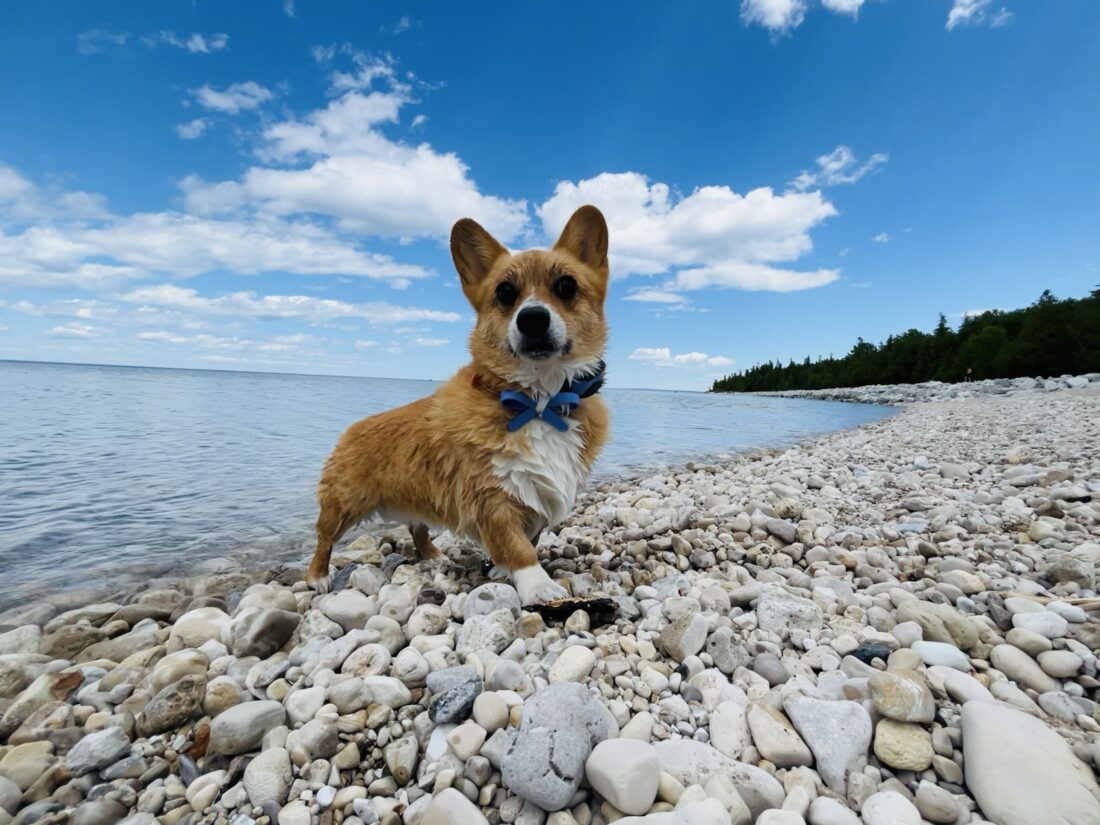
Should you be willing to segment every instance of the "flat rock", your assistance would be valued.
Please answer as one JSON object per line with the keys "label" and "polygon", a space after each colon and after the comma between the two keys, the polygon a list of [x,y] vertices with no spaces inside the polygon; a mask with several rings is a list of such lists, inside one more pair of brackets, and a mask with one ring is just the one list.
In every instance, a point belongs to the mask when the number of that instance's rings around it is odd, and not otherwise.
{"label": "flat rock", "polygon": [[653,746],[656,751],[660,768],[686,786],[703,784],[713,773],[722,773],[730,779],[743,800],[756,817],[769,808],[781,807],[784,797],[783,787],[772,775],[757,767],[730,759],[711,746],[692,739],[669,739],[657,743]]}
{"label": "flat rock", "polygon": [[821,628],[823,623],[823,614],[821,608],[814,602],[791,593],[781,585],[769,584],[764,586],[757,603],[756,610],[759,628],[785,637],[793,630],[809,631]]}
{"label": "flat rock", "polygon": [[112,726],[85,736],[68,753],[65,760],[66,766],[73,776],[78,777],[104,767],[128,755],[131,747],[130,739],[122,729]]}
{"label": "flat rock", "polygon": [[1100,789],[1091,770],[1077,758],[1065,740],[1039,719],[1000,703],[992,702],[970,702],[962,708],[962,728],[966,783],[986,817],[998,825],[1036,825],[1041,822],[1062,825],[1100,825]]}
{"label": "flat rock", "polygon": [[600,702],[582,686],[573,682],[559,682],[541,690],[523,704],[518,732],[501,761],[502,783],[514,793],[547,811],[559,810],[567,805],[583,779],[585,763],[595,745],[612,734],[607,716]]}
{"label": "flat rock", "polygon": [[266,731],[286,723],[286,712],[279,702],[271,700],[245,702],[231,707],[214,718],[210,724],[211,730],[209,744],[209,752],[227,755],[235,755],[257,749]]}
{"label": "flat rock", "polygon": [[795,727],[814,755],[816,769],[830,789],[839,794],[846,794],[848,774],[865,766],[872,735],[872,722],[869,714],[859,703],[847,701],[830,701],[801,696],[794,696],[786,700],[784,707]]}

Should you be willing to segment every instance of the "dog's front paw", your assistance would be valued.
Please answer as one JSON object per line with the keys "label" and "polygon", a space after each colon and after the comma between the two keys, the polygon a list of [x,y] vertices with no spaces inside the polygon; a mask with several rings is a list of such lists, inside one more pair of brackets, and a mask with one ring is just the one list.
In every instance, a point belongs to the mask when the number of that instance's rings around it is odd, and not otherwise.
{"label": "dog's front paw", "polygon": [[537,564],[511,571],[514,585],[520,597],[520,603],[524,606],[535,604],[542,604],[567,597],[568,593],[565,588],[553,581],[540,565]]}
{"label": "dog's front paw", "polygon": [[311,573],[307,574],[306,578],[306,582],[311,588],[315,590],[318,595],[323,595],[329,593],[331,589],[331,578],[327,572],[323,575],[318,575]]}

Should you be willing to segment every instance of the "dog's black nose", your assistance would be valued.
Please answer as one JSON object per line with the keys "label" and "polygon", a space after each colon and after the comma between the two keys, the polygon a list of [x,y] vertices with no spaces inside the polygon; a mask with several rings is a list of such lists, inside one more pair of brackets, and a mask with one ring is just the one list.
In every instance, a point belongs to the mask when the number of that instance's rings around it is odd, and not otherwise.
{"label": "dog's black nose", "polygon": [[522,308],[516,317],[517,328],[526,337],[536,337],[545,335],[550,325],[550,313],[546,307],[535,305]]}

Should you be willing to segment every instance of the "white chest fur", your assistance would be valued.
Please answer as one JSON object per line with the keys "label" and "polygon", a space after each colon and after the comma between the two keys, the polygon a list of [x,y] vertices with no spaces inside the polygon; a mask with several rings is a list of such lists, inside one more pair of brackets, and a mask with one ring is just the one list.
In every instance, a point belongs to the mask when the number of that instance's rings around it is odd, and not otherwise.
{"label": "white chest fur", "polygon": [[582,459],[583,442],[577,421],[569,421],[569,431],[561,432],[541,419],[535,419],[510,436],[507,450],[493,459],[493,468],[505,490],[544,518],[550,527],[561,522],[573,508],[577,495],[587,479],[587,470]]}

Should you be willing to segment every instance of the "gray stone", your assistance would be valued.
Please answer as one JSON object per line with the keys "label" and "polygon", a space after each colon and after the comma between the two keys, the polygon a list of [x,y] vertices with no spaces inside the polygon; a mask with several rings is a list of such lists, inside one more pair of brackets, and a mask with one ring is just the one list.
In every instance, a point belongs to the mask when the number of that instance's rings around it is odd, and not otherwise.
{"label": "gray stone", "polygon": [[516,620],[521,616],[522,608],[518,593],[512,586],[501,583],[487,583],[472,590],[467,596],[463,610],[463,619],[467,621],[475,616],[490,614],[499,610],[508,610]]}
{"label": "gray stone", "polygon": [[427,677],[426,684],[433,697],[429,708],[431,719],[437,723],[457,723],[469,718],[475,701],[484,687],[473,666],[458,666],[432,672]]}
{"label": "gray stone", "polygon": [[846,701],[829,701],[802,696],[793,696],[786,700],[784,707],[798,732],[814,754],[817,771],[831,790],[842,795],[846,793],[848,773],[864,768],[872,736],[872,723],[869,713],[859,703]]}
{"label": "gray stone", "polygon": [[202,702],[205,694],[206,680],[205,675],[189,674],[160,691],[146,706],[139,717],[138,730],[142,736],[149,736],[178,728],[185,722],[201,713]]}
{"label": "gray stone", "polygon": [[822,627],[823,617],[821,608],[814,602],[788,592],[782,585],[768,584],[762,590],[756,609],[758,624],[761,629],[786,637],[793,630],[808,632]]}
{"label": "gray stone", "polygon": [[728,777],[754,816],[758,816],[767,809],[781,807],[784,797],[783,785],[770,774],[756,766],[732,760],[707,744],[691,739],[670,739],[654,744],[661,770],[670,775],[685,786],[704,784],[712,774],[719,773]]}
{"label": "gray stone", "polygon": [[268,730],[286,724],[286,712],[279,702],[270,700],[245,702],[231,707],[212,719],[209,746],[210,752],[228,755],[234,755],[248,752],[257,748]]}
{"label": "gray stone", "polygon": [[662,631],[659,638],[660,647],[667,655],[678,662],[682,662],[686,658],[694,655],[702,650],[707,638],[708,625],[706,620],[700,613],[688,613],[667,625]]}
{"label": "gray stone", "polygon": [[458,633],[456,651],[463,659],[473,653],[484,650],[499,654],[516,638],[515,620],[510,610],[500,609],[487,614],[476,615],[464,621]]}
{"label": "gray stone", "polygon": [[285,610],[268,608],[244,611],[240,617],[234,619],[230,629],[231,637],[231,651],[235,657],[257,656],[262,659],[270,656],[281,648],[288,640],[301,621],[301,615]]}
{"label": "gray stone", "polygon": [[112,726],[85,736],[71,749],[66,757],[66,766],[75,778],[104,767],[130,754],[131,743],[125,732],[120,728]]}
{"label": "gray stone", "polygon": [[560,810],[569,803],[584,776],[584,766],[595,744],[613,734],[603,707],[595,697],[579,684],[572,682],[561,682],[548,686],[526,701],[522,707],[520,726],[511,746],[500,762],[503,783],[514,793],[548,811]]}
{"label": "gray stone", "polygon": [[263,751],[249,763],[244,772],[243,784],[249,799],[254,806],[282,805],[286,803],[292,778],[292,771],[289,753],[285,748],[270,748]]}

